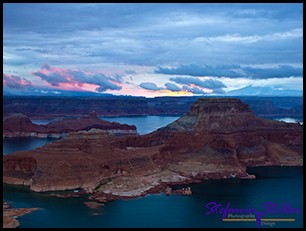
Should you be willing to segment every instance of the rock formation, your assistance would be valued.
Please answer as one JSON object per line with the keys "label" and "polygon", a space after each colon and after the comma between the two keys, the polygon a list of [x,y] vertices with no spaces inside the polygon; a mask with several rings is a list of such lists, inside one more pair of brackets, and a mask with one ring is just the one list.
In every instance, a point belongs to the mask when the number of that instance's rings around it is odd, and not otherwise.
{"label": "rock formation", "polygon": [[72,132],[83,130],[98,129],[107,131],[114,134],[136,134],[137,132],[136,127],[128,125],[105,121],[98,118],[94,112],[93,112],[86,116],[79,118],[66,118],[61,121],[52,122],[46,125],[41,125],[33,124],[31,120],[26,116],[22,114],[14,114],[6,118],[3,122],[3,137],[17,137],[28,136],[45,138],[50,137],[58,138],[63,137]]}
{"label": "rock formation", "polygon": [[17,218],[26,214],[28,214],[32,212],[32,211],[39,210],[39,208],[12,208],[9,204],[8,202],[3,202],[3,228],[17,228],[20,224],[18,220],[15,218]]}
{"label": "rock formation", "polygon": [[188,113],[174,122],[147,135],[134,135],[119,137],[100,131],[82,131],[71,134],[67,137],[34,150],[17,152],[3,157],[3,179],[5,183],[26,185],[35,191],[49,191],[81,188],[94,193],[96,198],[125,198],[145,195],[147,193],[163,191],[170,185],[194,182],[204,179],[243,178],[253,178],[246,171],[246,167],[255,166],[282,165],[303,165],[303,126],[299,124],[291,124],[259,118],[255,116],[247,105],[242,103],[239,99],[198,99],[192,106]]}

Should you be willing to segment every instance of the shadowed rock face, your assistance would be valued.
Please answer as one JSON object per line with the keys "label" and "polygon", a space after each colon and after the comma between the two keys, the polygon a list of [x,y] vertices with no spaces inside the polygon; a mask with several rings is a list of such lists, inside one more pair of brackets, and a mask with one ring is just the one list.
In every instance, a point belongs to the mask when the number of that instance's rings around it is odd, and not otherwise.
{"label": "shadowed rock face", "polygon": [[116,195],[138,196],[163,183],[167,184],[189,182],[196,179],[216,179],[233,177],[244,178],[249,176],[246,172],[246,167],[251,166],[282,165],[303,165],[303,125],[268,120],[256,117],[247,105],[242,103],[239,99],[199,99],[192,106],[190,111],[185,115],[172,123],[149,134],[140,136],[134,135],[122,137],[115,137],[107,133],[91,131],[74,133],[61,140],[31,151],[18,152],[4,156],[4,183],[29,185],[32,190],[43,191],[83,188],[89,191],[98,190]]}
{"label": "shadowed rock face", "polygon": [[10,132],[15,132],[17,133],[34,131],[38,129],[39,129],[40,126],[32,123],[32,121],[26,116],[22,114],[15,114],[3,120],[3,128],[4,134]]}
{"label": "shadowed rock face", "polygon": [[33,136],[40,137],[60,137],[64,136],[69,133],[84,130],[96,129],[105,130],[115,134],[136,134],[136,127],[124,124],[121,124],[113,122],[113,123],[99,119],[94,112],[89,115],[81,118],[68,118],[58,121],[52,122],[46,125],[39,125],[33,124],[31,120],[26,116],[22,114],[15,114],[11,116],[6,118],[3,122],[3,136],[6,137]]}

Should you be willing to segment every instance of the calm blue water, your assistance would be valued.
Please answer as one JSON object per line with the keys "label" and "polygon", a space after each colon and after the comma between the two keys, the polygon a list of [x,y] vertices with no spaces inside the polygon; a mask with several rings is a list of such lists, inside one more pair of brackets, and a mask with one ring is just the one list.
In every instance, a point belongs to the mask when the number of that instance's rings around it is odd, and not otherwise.
{"label": "calm blue water", "polygon": [[[178,116],[128,116],[108,117],[103,116],[98,118],[111,122],[116,122],[124,124],[133,125],[135,125],[139,134],[145,134],[149,133],[174,121],[180,117]],[[32,120],[33,123],[43,125],[47,124],[52,121],[56,121],[53,119],[45,119],[41,120]],[[60,120],[60,117],[59,119],[56,120]]]}
{"label": "calm blue water", "polygon": [[98,117],[101,119],[111,122],[116,122],[124,124],[133,125],[137,126],[137,130],[140,135],[149,133],[161,127],[163,127],[171,123],[179,118],[179,116],[122,116],[118,117]]}
{"label": "calm blue water", "polygon": [[[235,208],[255,208],[260,209],[262,204],[269,201],[281,205],[286,202],[290,202],[292,207],[302,209],[303,201],[303,180],[302,175],[303,167],[268,167],[248,170],[259,177],[255,180],[221,180],[205,181],[200,184],[189,184],[193,192],[193,196],[185,196],[175,195],[167,196],[163,194],[149,195],[143,198],[110,202],[98,209],[90,209],[82,203],[88,200],[86,196],[79,198],[56,198],[50,197],[45,193],[30,192],[27,188],[3,185],[3,198],[7,201],[11,201],[14,207],[39,207],[44,209],[19,218],[22,227],[101,227],[216,227],[257,227],[256,222],[229,222],[221,221],[221,214],[206,215],[207,210],[204,206],[209,202],[215,201],[225,207],[228,202]],[[137,121],[142,134],[150,132],[175,120],[178,117],[152,116],[145,117],[127,117],[123,120],[119,117],[107,117],[114,121],[133,125]],[[42,139],[29,138],[28,142],[17,140],[3,139],[4,151],[9,154],[13,151],[31,149],[42,145]],[[302,215],[274,215],[275,218],[294,218],[296,222],[275,222],[273,227],[303,227]],[[160,118],[160,126],[157,125]]]}
{"label": "calm blue water", "polygon": [[42,146],[53,141],[57,140],[59,139],[51,138],[45,138],[27,137],[15,137],[11,138],[3,138],[3,153],[4,155],[18,151],[23,150],[31,150]]}
{"label": "calm blue water", "polygon": [[274,118],[274,120],[281,121],[288,123],[295,123],[299,122],[299,123],[303,122],[303,118],[293,118],[287,117],[284,117],[280,118]]}
{"label": "calm blue water", "polygon": [[[129,125],[135,125],[139,134],[145,134],[149,133],[174,121],[180,117],[181,116],[127,116],[111,117],[107,117],[103,116],[98,118],[111,122],[125,123]],[[289,123],[292,123],[303,122],[303,118],[278,117],[276,118],[272,118],[272,119]],[[32,120],[32,122],[36,124],[43,125],[47,124],[52,121],[57,121],[63,119],[61,118],[57,118],[55,119],[50,119]]]}
{"label": "calm blue water", "polygon": [[[272,202],[281,206],[286,202],[290,202],[292,207],[302,209],[303,202],[302,187],[302,167],[271,167],[252,170],[268,176],[254,180],[221,180],[205,181],[200,184],[193,184],[189,185],[193,192],[193,196],[184,196],[176,195],[166,196],[163,194],[153,195],[149,195],[143,198],[127,200],[120,200],[108,203],[103,207],[94,210],[86,207],[83,202],[88,201],[86,197],[78,198],[55,198],[42,194],[31,192],[23,188],[4,186],[4,198],[8,201],[13,201],[13,205],[17,207],[40,207],[44,209],[19,218],[22,227],[256,227],[256,222],[227,222],[221,221],[221,215],[217,214],[209,215],[204,214],[209,211],[205,208],[206,204],[213,201],[221,204],[225,207],[229,201],[233,208],[255,208],[260,209],[262,204],[266,202]],[[303,227],[302,214],[298,215],[284,215],[274,216],[276,218],[295,218],[296,222],[276,222],[275,227]],[[273,176],[276,171],[278,176]],[[264,218],[271,218],[272,216],[267,216]]]}
{"label": "calm blue water", "polygon": [[[106,120],[110,122],[114,122],[125,123],[131,125],[135,125],[139,134],[145,134],[149,133],[174,121],[180,117],[176,116],[123,116],[121,117],[99,117],[102,119]],[[37,148],[58,139],[53,138],[49,138],[45,139],[43,138],[27,137],[20,137],[16,138],[3,138],[3,154],[5,155],[16,151],[23,150],[29,150]],[[47,124],[55,119],[46,119],[44,120],[33,120],[33,123],[38,124]]]}

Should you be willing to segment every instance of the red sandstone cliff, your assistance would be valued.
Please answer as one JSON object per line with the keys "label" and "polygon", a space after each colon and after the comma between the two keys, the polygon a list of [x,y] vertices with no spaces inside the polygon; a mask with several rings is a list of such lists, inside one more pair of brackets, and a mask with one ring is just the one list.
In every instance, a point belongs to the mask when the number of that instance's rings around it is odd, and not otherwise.
{"label": "red sandstone cliff", "polygon": [[138,136],[115,137],[107,133],[90,131],[73,133],[63,140],[52,143],[31,151],[18,152],[3,157],[4,183],[29,185],[33,191],[44,191],[83,188],[89,191],[95,191],[120,197],[139,196],[156,188],[169,184],[190,182],[196,179],[214,179],[235,177],[242,178],[250,177],[246,172],[246,167],[251,166],[280,165],[303,165],[303,126],[299,124],[291,124],[259,118],[254,115],[248,106],[244,104],[238,99],[199,99],[193,105],[188,113],[174,122],[156,131],[146,135]]}
{"label": "red sandstone cliff", "polygon": [[3,136],[6,137],[33,136],[38,137],[53,137],[57,138],[62,137],[72,132],[83,130],[98,129],[108,131],[115,134],[137,134],[136,127],[128,125],[105,121],[98,118],[95,113],[91,113],[89,116],[85,116],[80,118],[68,118],[58,121],[52,122],[46,125],[39,125],[33,124],[31,120],[26,116],[22,114],[15,114],[6,118],[3,122]]}

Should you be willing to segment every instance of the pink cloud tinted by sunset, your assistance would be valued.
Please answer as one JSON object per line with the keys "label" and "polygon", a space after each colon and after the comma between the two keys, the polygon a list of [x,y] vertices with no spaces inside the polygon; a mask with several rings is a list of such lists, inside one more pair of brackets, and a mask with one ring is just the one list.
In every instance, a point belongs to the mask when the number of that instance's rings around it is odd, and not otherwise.
{"label": "pink cloud tinted by sunset", "polygon": [[121,90],[121,81],[120,76],[107,76],[101,73],[95,73],[87,72],[76,69],[68,69],[62,68],[52,67],[48,64],[44,64],[39,71],[33,72],[31,73],[35,76],[46,82],[50,85],[54,87],[58,87],[65,90],[71,89],[80,90],[87,90],[100,92],[104,92],[108,90]]}
{"label": "pink cloud tinted by sunset", "polygon": [[5,86],[9,88],[16,89],[22,89],[30,87],[32,87],[32,82],[22,77],[14,75],[7,74],[3,74],[3,86]]}

